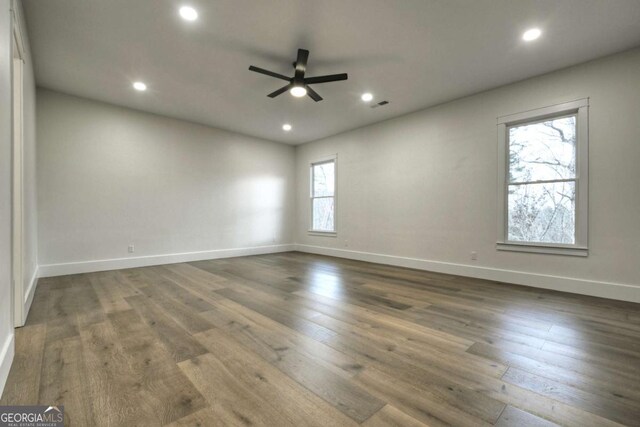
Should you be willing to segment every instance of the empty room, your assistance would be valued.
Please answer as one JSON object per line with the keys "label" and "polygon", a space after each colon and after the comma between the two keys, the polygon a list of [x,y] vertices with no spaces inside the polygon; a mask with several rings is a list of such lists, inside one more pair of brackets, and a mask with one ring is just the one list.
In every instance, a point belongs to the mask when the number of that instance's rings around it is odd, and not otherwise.
{"label": "empty room", "polygon": [[415,426],[640,426],[640,0],[0,0],[0,427],[121,426]]}

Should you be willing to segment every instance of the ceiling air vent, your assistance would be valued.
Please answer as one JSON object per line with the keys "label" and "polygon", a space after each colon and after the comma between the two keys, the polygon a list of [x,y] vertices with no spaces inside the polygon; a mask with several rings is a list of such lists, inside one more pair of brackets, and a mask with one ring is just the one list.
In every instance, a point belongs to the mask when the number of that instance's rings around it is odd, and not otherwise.
{"label": "ceiling air vent", "polygon": [[371,108],[377,108],[381,106],[385,106],[385,105],[389,104],[389,101],[385,100],[384,101],[378,102],[378,103],[371,106]]}

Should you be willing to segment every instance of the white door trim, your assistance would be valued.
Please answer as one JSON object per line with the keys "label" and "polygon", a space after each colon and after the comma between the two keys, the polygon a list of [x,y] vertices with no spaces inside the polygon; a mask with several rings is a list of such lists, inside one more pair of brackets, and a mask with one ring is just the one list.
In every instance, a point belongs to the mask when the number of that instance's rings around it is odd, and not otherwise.
{"label": "white door trim", "polygon": [[12,37],[12,95],[13,117],[12,138],[13,142],[12,151],[12,252],[13,259],[12,264],[13,300],[13,323],[15,327],[22,327],[26,320],[25,306],[24,265],[24,194],[23,163],[24,134],[23,127],[24,122],[23,113],[23,79],[24,49],[19,21],[14,11],[12,15],[13,26]]}

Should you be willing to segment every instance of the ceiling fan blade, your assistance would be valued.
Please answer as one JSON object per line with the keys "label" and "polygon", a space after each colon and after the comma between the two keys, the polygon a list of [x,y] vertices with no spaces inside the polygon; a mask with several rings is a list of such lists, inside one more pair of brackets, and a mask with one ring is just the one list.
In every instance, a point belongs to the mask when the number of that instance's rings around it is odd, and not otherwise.
{"label": "ceiling fan blade", "polygon": [[316,92],[311,88],[307,86],[306,87],[307,93],[309,97],[311,97],[316,103],[324,99]]}
{"label": "ceiling fan blade", "polygon": [[343,73],[339,74],[320,76],[314,77],[304,78],[304,84],[314,84],[325,83],[344,80],[348,79],[348,73]]}
{"label": "ceiling fan blade", "polygon": [[274,98],[279,95],[287,91],[291,88],[293,84],[291,83],[287,85],[267,95],[269,97]]}
{"label": "ceiling fan blade", "polygon": [[284,80],[289,81],[291,81],[291,78],[274,72],[257,67],[253,66],[250,66],[248,70],[252,71],[266,75]]}
{"label": "ceiling fan blade", "polygon": [[297,59],[295,65],[295,78],[300,79],[304,78],[304,74],[306,71],[306,67],[309,55],[309,51],[304,49],[298,49]]}

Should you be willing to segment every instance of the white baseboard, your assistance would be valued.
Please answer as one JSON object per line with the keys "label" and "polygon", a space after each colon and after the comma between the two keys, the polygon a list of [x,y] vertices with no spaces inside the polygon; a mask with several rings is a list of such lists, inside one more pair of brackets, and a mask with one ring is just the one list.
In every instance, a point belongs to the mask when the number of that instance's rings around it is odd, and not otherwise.
{"label": "white baseboard", "polygon": [[24,320],[26,321],[30,308],[32,304],[39,276],[39,267],[37,266],[31,278],[25,295],[24,304]]}
{"label": "white baseboard", "polygon": [[370,262],[469,277],[516,284],[586,295],[640,303],[640,286],[580,279],[492,268],[396,256],[299,244],[295,245],[297,251]]}
{"label": "white baseboard", "polygon": [[[63,275],[130,268],[175,263],[292,251],[297,251],[384,264],[476,278],[586,295],[640,303],[640,286],[565,277],[452,263],[349,250],[299,244],[276,245],[193,252],[77,262],[43,265],[39,266],[37,277],[50,277]],[[32,281],[28,295],[32,300],[35,286],[37,279]]]}
{"label": "white baseboard", "polygon": [[15,347],[13,327],[9,336],[8,336],[0,349],[0,396],[1,398],[7,380],[14,356],[15,352]]}
{"label": "white baseboard", "polygon": [[290,244],[263,246],[240,248],[215,250],[169,254],[124,258],[85,261],[66,263],[42,265],[39,266],[40,277],[49,277],[73,274],[113,270],[176,263],[254,255],[293,251],[296,245]]}

